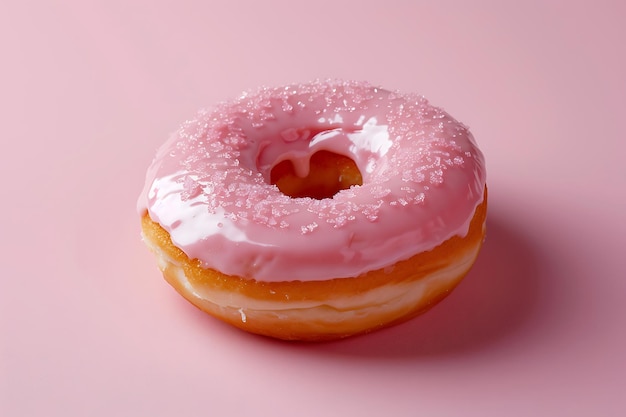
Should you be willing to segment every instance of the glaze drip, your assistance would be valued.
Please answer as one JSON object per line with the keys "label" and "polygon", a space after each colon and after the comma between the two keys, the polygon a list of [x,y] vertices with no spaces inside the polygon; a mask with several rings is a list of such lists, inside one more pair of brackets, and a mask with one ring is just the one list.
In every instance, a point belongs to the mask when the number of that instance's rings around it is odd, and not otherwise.
{"label": "glaze drip", "polygon": [[350,158],[327,151],[319,151],[311,156],[309,160],[309,168],[307,174],[303,176],[297,174],[293,163],[289,160],[285,160],[274,166],[271,171],[271,183],[276,185],[282,193],[294,198],[310,197],[316,199],[332,198],[339,191],[363,184],[362,176],[355,163]]}

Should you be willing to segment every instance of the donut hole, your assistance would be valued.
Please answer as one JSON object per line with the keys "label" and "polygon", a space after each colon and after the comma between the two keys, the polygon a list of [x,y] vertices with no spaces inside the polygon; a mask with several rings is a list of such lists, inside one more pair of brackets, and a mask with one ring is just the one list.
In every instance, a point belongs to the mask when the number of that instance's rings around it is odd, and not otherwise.
{"label": "donut hole", "polygon": [[310,157],[309,174],[305,177],[299,177],[296,173],[292,161],[288,160],[281,161],[271,171],[270,177],[271,183],[276,185],[283,194],[295,198],[309,197],[319,199],[331,198],[341,190],[350,188],[351,186],[363,184],[361,173],[356,164],[351,158],[328,151],[318,151]]}

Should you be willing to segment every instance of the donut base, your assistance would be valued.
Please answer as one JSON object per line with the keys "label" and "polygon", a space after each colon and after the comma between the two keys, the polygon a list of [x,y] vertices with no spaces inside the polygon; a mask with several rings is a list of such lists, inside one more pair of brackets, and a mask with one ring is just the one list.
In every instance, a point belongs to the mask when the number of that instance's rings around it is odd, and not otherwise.
{"label": "donut base", "polygon": [[197,259],[190,259],[172,243],[169,234],[147,214],[142,217],[142,229],[145,243],[156,254],[160,268],[165,278],[184,298],[203,311],[245,331],[286,340],[319,341],[337,339],[368,332],[408,320],[428,310],[448,295],[468,272],[476,259],[484,238],[487,207],[487,191],[485,187],[484,200],[476,209],[466,237],[454,236],[433,249],[397,263],[392,267],[371,271],[358,277],[311,281],[266,282],[226,275],[212,269],[203,268]]}

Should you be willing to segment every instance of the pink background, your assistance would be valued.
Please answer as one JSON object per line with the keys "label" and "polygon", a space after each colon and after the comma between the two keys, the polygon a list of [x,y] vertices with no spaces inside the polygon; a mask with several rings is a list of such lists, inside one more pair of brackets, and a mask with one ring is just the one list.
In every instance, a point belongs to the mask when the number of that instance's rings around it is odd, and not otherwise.
{"label": "pink background", "polygon": [[[438,6],[396,1],[338,2],[247,1],[215,6],[205,1],[168,2],[107,0],[18,2],[9,0],[0,5],[0,67],[1,173],[0,416],[224,415],[287,416],[531,416],[626,416],[626,140],[626,25],[626,10],[621,1],[557,2],[444,2]],[[282,343],[244,334],[201,314],[179,297],[162,279],[153,258],[140,241],[135,202],[154,151],[177,126],[198,109],[257,86],[310,80],[319,77],[353,78],[404,91],[420,92],[470,126],[487,157],[490,190],[489,237],[473,271],[453,294],[429,313],[404,325],[347,341],[314,345]]]}

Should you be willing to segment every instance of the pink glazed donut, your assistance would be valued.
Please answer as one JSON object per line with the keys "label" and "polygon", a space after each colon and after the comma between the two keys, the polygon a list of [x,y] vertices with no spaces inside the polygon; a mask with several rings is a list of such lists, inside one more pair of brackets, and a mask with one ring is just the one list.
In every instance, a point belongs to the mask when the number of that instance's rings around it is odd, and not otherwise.
{"label": "pink glazed donut", "polygon": [[161,147],[149,170],[139,203],[144,241],[155,253],[166,280],[191,303],[210,314],[249,332],[290,340],[329,340],[362,333],[406,320],[430,308],[452,290],[471,267],[484,240],[487,199],[484,158],[467,128],[420,96],[396,93],[359,82],[318,81],[306,84],[261,89],[199,113],[194,120],[188,121]]}

